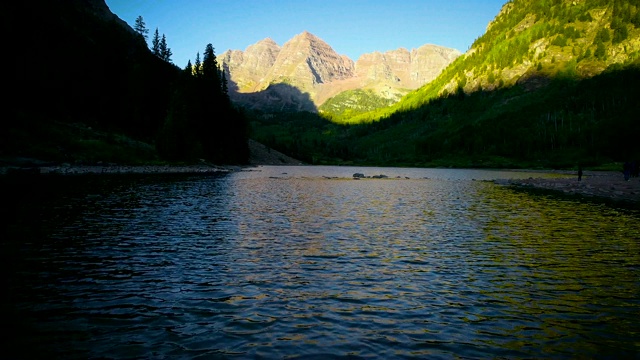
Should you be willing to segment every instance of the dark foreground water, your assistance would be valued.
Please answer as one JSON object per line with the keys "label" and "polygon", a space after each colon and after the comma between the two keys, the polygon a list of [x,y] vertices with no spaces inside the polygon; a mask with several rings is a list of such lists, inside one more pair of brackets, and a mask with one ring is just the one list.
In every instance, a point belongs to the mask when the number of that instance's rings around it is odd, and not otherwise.
{"label": "dark foreground water", "polygon": [[[640,354],[640,212],[575,200],[520,192],[479,180],[532,176],[526,173],[456,170],[347,168],[341,167],[263,167],[256,171],[217,176],[86,176],[3,183],[4,219],[2,246],[3,278],[2,308],[4,353],[45,358],[406,358],[638,358]],[[389,175],[392,179],[350,180],[354,172]]]}

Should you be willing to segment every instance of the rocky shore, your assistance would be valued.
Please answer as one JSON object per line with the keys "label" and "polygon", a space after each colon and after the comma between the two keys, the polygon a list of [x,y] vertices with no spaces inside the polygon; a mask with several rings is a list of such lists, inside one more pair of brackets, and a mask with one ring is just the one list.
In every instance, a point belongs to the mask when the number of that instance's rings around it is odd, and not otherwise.
{"label": "rocky shore", "polygon": [[[64,175],[99,174],[200,174],[227,173],[241,170],[243,166],[218,166],[202,161],[198,164],[188,165],[140,165],[136,166],[105,163],[91,164],[91,165],[75,163],[53,163],[31,158],[10,158],[8,159],[0,159],[0,175],[16,175],[41,174]],[[255,141],[249,139],[250,156],[249,165],[253,166],[262,165],[303,165],[303,162],[299,161]]]}
{"label": "rocky shore", "polygon": [[70,175],[93,174],[196,174],[219,173],[226,173],[234,171],[230,168],[208,165],[166,166],[162,165],[158,166],[142,165],[144,166],[133,166],[113,165],[111,166],[51,166],[38,168],[40,174],[57,174]]}
{"label": "rocky shore", "polygon": [[225,167],[206,164],[190,165],[144,165],[136,166],[109,164],[90,165],[70,164],[32,164],[28,165],[13,165],[0,167],[0,175],[74,175],[97,174],[199,174],[228,173],[237,170],[235,167]]}
{"label": "rocky shore", "polygon": [[543,190],[561,194],[569,195],[582,196],[594,199],[614,202],[628,204],[634,207],[640,207],[640,178],[632,178],[628,181],[625,181],[622,172],[595,172],[585,172],[581,181],[578,181],[577,175],[554,178],[538,178],[497,180],[496,183],[526,190]]}

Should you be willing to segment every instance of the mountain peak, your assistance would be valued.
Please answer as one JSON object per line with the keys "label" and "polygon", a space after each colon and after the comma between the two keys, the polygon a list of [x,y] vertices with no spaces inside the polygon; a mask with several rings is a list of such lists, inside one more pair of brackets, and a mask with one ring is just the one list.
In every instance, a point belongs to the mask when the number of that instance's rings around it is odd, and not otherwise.
{"label": "mountain peak", "polygon": [[292,79],[295,83],[300,85],[301,89],[311,94],[315,92],[315,85],[326,83],[338,79],[348,78],[353,76],[353,63],[347,61],[333,50],[326,42],[307,31],[304,31],[284,44],[276,60],[272,69],[266,77],[270,82],[278,82],[283,78]]}
{"label": "mountain peak", "polygon": [[298,36],[310,38],[317,38],[316,36],[306,30],[303,31],[303,32],[297,35]]}
{"label": "mountain peak", "polygon": [[325,46],[330,47],[327,43],[315,35],[305,30],[301,33],[296,35],[290,40],[286,43],[297,43],[301,42],[304,43],[308,43],[313,46],[319,44],[321,45],[319,46]]}
{"label": "mountain peak", "polygon": [[266,38],[261,40],[256,43],[257,44],[264,44],[273,45],[277,45],[277,44],[272,38],[268,37]]}
{"label": "mountain peak", "polygon": [[[357,63],[345,56],[341,56],[326,42],[310,32],[305,30],[292,38],[280,47],[270,38],[266,38],[248,47],[242,55],[222,57],[221,66],[229,72],[228,77],[239,93],[246,93],[262,91],[274,84],[284,83],[294,87],[306,94],[318,105],[339,91],[367,86],[383,90],[391,88],[405,89],[416,88],[431,80],[460,53],[456,51],[431,45],[410,51],[403,48],[382,53],[378,52],[361,56]],[[393,92],[393,99],[397,98],[397,93]],[[435,51],[431,48],[437,48],[442,51]]]}

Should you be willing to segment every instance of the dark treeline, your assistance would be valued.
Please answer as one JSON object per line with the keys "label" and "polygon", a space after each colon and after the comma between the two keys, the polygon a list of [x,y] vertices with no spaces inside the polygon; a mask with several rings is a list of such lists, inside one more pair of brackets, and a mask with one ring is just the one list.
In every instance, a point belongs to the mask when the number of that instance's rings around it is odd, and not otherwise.
{"label": "dark treeline", "polygon": [[11,116],[4,118],[8,125],[26,128],[44,122],[82,122],[89,126],[128,133],[145,140],[151,140],[158,128],[166,110],[162,105],[168,102],[171,86],[177,75],[176,67],[160,60],[149,52],[143,39],[133,34],[113,17],[109,18],[97,8],[78,1],[53,2],[47,1],[35,1],[28,4],[12,3],[1,11],[3,30],[9,41],[7,48],[9,84],[11,88],[7,110]]}
{"label": "dark treeline", "polygon": [[[240,113],[229,106],[228,97],[222,90],[222,83],[202,85],[210,75],[194,74],[190,80],[180,68],[170,63],[170,49],[164,43],[162,53],[154,54],[147,46],[145,38],[111,13],[103,0],[72,0],[57,2],[40,0],[26,3],[14,2],[1,5],[0,17],[2,30],[6,37],[6,74],[8,94],[4,99],[2,130],[0,134],[0,158],[27,157],[51,161],[80,161],[149,162],[163,159],[186,161],[204,159],[220,163],[247,162],[246,126]],[[168,140],[172,133],[166,129],[179,122],[202,125],[198,128],[189,129],[199,145],[195,152],[192,140],[186,149],[176,146],[185,139]],[[177,119],[178,109],[194,105],[198,108]],[[185,92],[199,95],[199,101],[181,100]],[[154,149],[159,139],[159,155]],[[142,154],[135,149],[151,149]]]}
{"label": "dark treeline", "polygon": [[204,52],[202,63],[197,54],[195,66],[190,61],[181,73],[171,100],[166,120],[160,131],[157,144],[160,154],[165,158],[173,160],[191,159],[200,157],[218,163],[243,163],[248,160],[249,152],[247,144],[248,136],[248,123],[244,114],[233,106],[229,98],[227,83],[224,73],[219,69],[212,44],[208,44]]}
{"label": "dark treeline", "polygon": [[337,148],[336,142],[340,142],[341,126],[331,123],[316,113],[308,112],[281,112],[263,113],[259,111],[249,111],[248,115],[251,120],[252,137],[257,141],[299,160],[312,164],[330,164],[341,163],[347,159],[332,156],[332,149]]}

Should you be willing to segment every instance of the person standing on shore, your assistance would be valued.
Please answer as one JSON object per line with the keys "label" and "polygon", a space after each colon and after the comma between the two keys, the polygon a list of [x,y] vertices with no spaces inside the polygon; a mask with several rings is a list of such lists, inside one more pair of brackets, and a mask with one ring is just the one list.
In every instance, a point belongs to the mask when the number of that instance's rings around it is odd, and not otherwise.
{"label": "person standing on shore", "polygon": [[631,169],[631,165],[628,161],[624,163],[623,168],[624,177],[625,181],[629,181]]}
{"label": "person standing on shore", "polygon": [[583,173],[582,167],[581,164],[578,164],[578,181],[582,181],[581,180]]}

